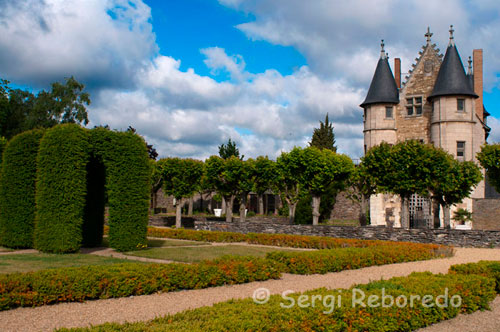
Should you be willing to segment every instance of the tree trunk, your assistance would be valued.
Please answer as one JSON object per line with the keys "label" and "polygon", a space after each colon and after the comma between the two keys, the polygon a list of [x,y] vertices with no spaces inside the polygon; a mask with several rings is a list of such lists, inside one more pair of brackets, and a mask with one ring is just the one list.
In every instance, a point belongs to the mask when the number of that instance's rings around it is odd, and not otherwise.
{"label": "tree trunk", "polygon": [[203,193],[200,193],[200,211],[203,213],[205,211],[203,207],[204,205]]}
{"label": "tree trunk", "polygon": [[432,200],[433,218],[434,229],[440,228],[441,225],[440,220],[440,203],[435,199]]}
{"label": "tree trunk", "polygon": [[360,226],[365,226],[368,224],[367,219],[367,215],[368,199],[363,195],[361,198],[360,205],[360,209],[359,220]]}
{"label": "tree trunk", "polygon": [[152,192],[151,199],[152,210],[152,214],[155,214],[155,210],[157,205],[157,192],[153,190]]}
{"label": "tree trunk", "polygon": [[240,210],[239,208],[240,218],[240,222],[245,222],[246,220],[246,211],[245,213],[247,202],[247,193],[245,193],[241,195]]}
{"label": "tree trunk", "polygon": [[189,199],[188,208],[188,216],[192,216],[193,214],[194,197],[192,195]]}
{"label": "tree trunk", "polygon": [[258,194],[258,213],[261,215],[265,214],[264,213],[264,205],[263,194]]}
{"label": "tree trunk", "polygon": [[450,229],[450,206],[446,205],[443,206],[444,224],[444,228],[446,229]]}
{"label": "tree trunk", "polygon": [[213,213],[212,204],[212,196],[210,192],[207,197],[208,204],[207,208],[209,212],[209,213]]}
{"label": "tree trunk", "polygon": [[222,215],[226,214],[226,201],[224,195],[222,198],[221,209],[223,210],[221,211]]}
{"label": "tree trunk", "polygon": [[313,221],[313,225],[317,225],[319,224],[320,210],[321,196],[317,196],[313,195],[312,198],[312,211]]}
{"label": "tree trunk", "polygon": [[291,204],[290,202],[286,202],[288,203],[289,211],[289,222],[290,224],[294,224],[295,213],[296,209],[297,203]]}
{"label": "tree trunk", "polygon": [[279,209],[281,209],[283,205],[281,198],[279,195],[274,195],[275,202],[274,215],[278,215]]}
{"label": "tree trunk", "polygon": [[401,196],[401,228],[405,229],[409,229],[409,200],[407,196]]}
{"label": "tree trunk", "polygon": [[177,228],[181,228],[182,224],[181,223],[181,217],[183,201],[182,199],[176,199],[176,220],[175,227]]}
{"label": "tree trunk", "polygon": [[232,197],[224,197],[225,202],[226,218],[226,222],[232,222],[232,204],[233,200]]}

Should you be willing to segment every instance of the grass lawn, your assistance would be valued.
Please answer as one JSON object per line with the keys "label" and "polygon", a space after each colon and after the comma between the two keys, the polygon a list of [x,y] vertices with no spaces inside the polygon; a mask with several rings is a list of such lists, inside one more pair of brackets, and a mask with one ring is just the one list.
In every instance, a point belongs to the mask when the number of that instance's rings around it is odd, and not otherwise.
{"label": "grass lawn", "polygon": [[[194,241],[183,240],[171,239],[148,239],[148,248],[161,247],[187,246],[191,246],[204,245],[209,244],[208,242]],[[104,237],[103,239],[102,246],[107,247],[109,247],[109,242],[108,237]]]}
{"label": "grass lawn", "polygon": [[0,255],[0,274],[19,272],[26,272],[52,268],[69,267],[74,267],[88,265],[104,265],[116,263],[130,262],[130,260],[126,260],[108,257],[104,257],[87,254],[63,254],[65,255],[37,253],[35,254],[24,254]]}
{"label": "grass lawn", "polygon": [[264,257],[268,252],[277,251],[298,251],[293,249],[281,249],[255,246],[237,245],[228,244],[223,246],[201,247],[189,247],[167,248],[153,248],[129,252],[125,253],[128,255],[144,257],[150,258],[170,260],[182,262],[197,262],[209,259],[215,259],[225,255],[249,256]]}
{"label": "grass lawn", "polygon": [[9,252],[13,251],[13,249],[2,247],[0,245],[0,252]]}

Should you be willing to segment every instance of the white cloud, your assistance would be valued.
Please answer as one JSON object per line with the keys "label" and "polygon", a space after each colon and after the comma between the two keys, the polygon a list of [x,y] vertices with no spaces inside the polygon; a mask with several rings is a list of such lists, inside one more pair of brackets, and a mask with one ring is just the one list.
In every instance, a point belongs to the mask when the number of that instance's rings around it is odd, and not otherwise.
{"label": "white cloud", "polygon": [[232,56],[228,56],[223,48],[215,47],[201,49],[201,53],[206,56],[204,63],[211,69],[213,74],[217,74],[220,70],[226,70],[230,74],[232,79],[237,81],[241,81],[247,77],[248,77],[248,73],[244,73],[245,66],[245,62],[242,56],[238,55]]}

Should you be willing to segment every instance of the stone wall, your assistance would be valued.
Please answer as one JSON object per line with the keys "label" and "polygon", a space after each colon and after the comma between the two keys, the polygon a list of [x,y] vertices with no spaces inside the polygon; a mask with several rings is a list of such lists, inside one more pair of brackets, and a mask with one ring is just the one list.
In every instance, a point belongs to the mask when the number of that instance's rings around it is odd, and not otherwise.
{"label": "stone wall", "polygon": [[337,194],[334,207],[332,211],[330,216],[330,220],[358,220],[360,212],[360,204],[355,202],[348,198],[346,192],[342,192]]}
{"label": "stone wall", "polygon": [[473,229],[478,230],[500,230],[500,199],[473,199]]}
{"label": "stone wall", "polygon": [[243,223],[235,222],[231,223],[207,221],[201,221],[197,220],[194,224],[196,230],[224,231],[246,233],[252,232],[259,233],[280,233],[300,235],[304,235],[327,236],[339,238],[351,238],[377,240],[404,241],[424,243],[432,243],[457,246],[462,247],[500,247],[500,231],[483,231],[473,230],[469,231],[455,230],[431,229],[415,229],[405,230],[396,228],[392,229],[384,227],[360,227],[338,226],[329,226],[321,225],[317,226],[307,225],[291,225],[261,222],[247,222]]}

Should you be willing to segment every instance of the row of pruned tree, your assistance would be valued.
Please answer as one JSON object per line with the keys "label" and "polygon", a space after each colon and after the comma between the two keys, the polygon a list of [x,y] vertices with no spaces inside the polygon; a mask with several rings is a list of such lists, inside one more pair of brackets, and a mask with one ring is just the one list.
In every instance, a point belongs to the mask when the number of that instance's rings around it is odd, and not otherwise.
{"label": "row of pruned tree", "polygon": [[239,197],[240,203],[240,221],[244,221],[248,194],[255,191],[259,198],[259,213],[263,211],[263,195],[268,189],[281,194],[288,204],[290,221],[293,224],[296,208],[301,191],[308,191],[313,198],[313,224],[317,224],[319,219],[319,209],[321,197],[332,185],[344,187],[354,171],[354,166],[350,158],[327,149],[321,150],[315,147],[301,148],[297,147],[289,152],[283,152],[275,161],[263,156],[253,159],[244,160],[234,155],[225,159],[215,155],[210,157],[204,162],[192,159],[170,158],[162,159],[155,163],[153,179],[158,183],[162,182],[166,194],[171,195],[176,199],[176,226],[181,227],[181,208],[184,202],[198,192],[217,192],[223,197],[226,205],[226,221],[232,221],[232,204],[235,197]]}

